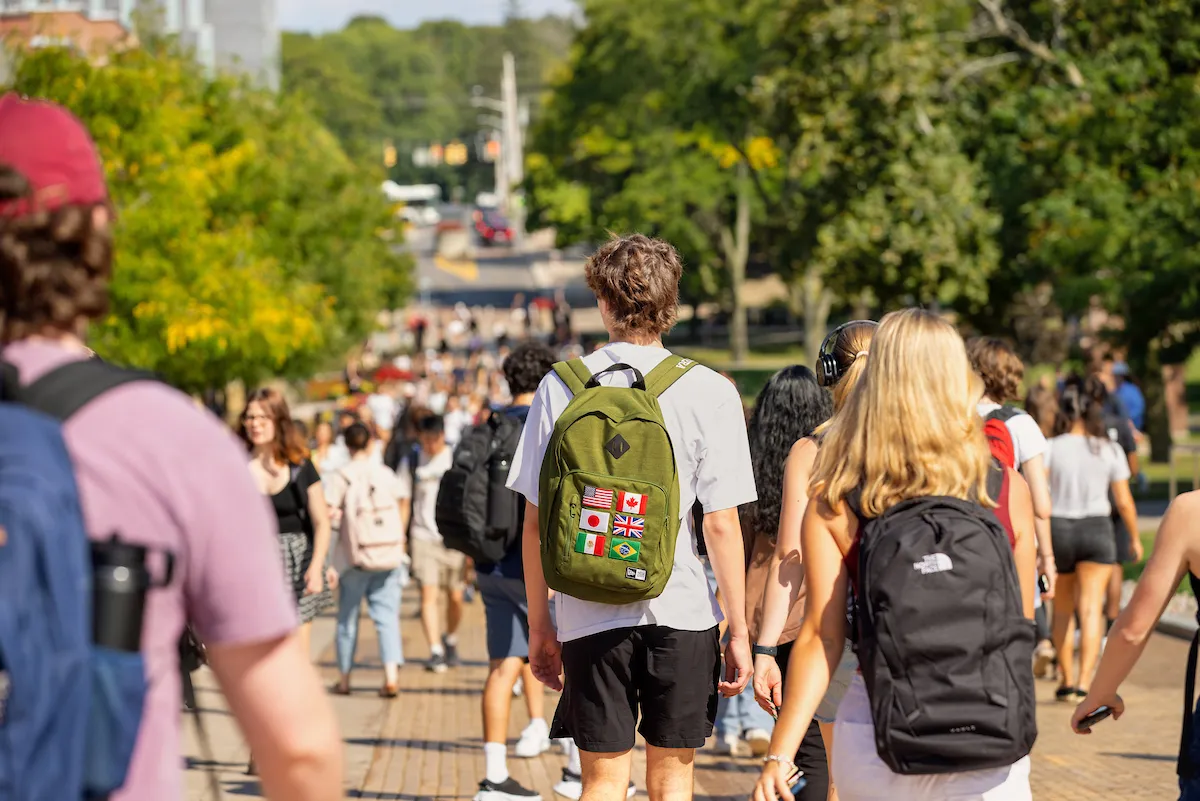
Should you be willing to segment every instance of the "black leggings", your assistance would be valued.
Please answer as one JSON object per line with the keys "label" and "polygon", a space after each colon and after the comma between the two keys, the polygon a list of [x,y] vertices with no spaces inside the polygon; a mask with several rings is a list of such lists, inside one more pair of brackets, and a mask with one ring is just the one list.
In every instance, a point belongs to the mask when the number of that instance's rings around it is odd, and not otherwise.
{"label": "black leggings", "polygon": [[[830,784],[827,753],[817,720],[813,718],[795,756],[795,762],[808,780],[806,786],[796,797],[796,801],[826,801]],[[794,643],[780,644],[777,659],[783,681],[786,682],[787,669]]]}

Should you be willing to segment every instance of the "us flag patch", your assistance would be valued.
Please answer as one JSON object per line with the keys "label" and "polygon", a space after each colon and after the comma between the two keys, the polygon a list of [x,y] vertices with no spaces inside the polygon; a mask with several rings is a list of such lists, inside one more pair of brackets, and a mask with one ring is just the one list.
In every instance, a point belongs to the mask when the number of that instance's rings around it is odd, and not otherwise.
{"label": "us flag patch", "polygon": [[640,539],[643,537],[645,523],[644,518],[629,516],[620,514],[616,514],[614,518],[613,529],[613,535],[629,538]]}
{"label": "us flag patch", "polygon": [[611,509],[614,498],[614,491],[590,486],[586,486],[582,498],[582,502],[584,506],[606,510]]}

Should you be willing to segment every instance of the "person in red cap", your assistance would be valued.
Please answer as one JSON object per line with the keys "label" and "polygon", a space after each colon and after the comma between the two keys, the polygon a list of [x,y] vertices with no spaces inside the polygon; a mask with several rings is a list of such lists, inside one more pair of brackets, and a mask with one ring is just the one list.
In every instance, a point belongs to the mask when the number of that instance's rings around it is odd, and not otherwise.
{"label": "person in red cap", "polygon": [[[244,451],[218,419],[195,406],[187,396],[156,381],[139,381],[120,386],[85,405],[62,429],[75,470],[85,524],[93,541],[116,533],[132,544],[176,554],[175,578],[147,594],[141,645],[149,686],[132,761],[124,785],[109,801],[167,801],[184,798],[181,756],[179,639],[187,622],[206,645],[209,663],[254,754],[268,798],[292,801],[324,801],[342,797],[341,739],[331,706],[298,638],[295,605],[286,588],[272,515],[247,470]],[[3,314],[3,361],[17,368],[23,386],[54,369],[92,357],[83,340],[88,323],[107,314],[113,250],[109,196],[98,152],[83,124],[62,107],[9,94],[0,99],[0,308]]]}

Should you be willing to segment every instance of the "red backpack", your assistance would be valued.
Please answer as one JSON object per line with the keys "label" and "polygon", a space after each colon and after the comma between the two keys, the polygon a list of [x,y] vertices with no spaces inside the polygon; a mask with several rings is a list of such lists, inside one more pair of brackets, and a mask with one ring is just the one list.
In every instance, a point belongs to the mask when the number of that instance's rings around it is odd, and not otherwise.
{"label": "red backpack", "polygon": [[1005,420],[1014,415],[1007,414],[1004,406],[985,416],[984,431],[987,437],[992,455],[1005,466],[1016,470],[1014,442]]}

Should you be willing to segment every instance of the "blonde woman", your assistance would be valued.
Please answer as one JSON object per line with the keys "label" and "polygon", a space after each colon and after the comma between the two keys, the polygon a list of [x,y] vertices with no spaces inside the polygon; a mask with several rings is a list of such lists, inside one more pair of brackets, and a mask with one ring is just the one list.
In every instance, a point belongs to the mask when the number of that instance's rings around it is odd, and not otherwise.
{"label": "blonde woman", "polygon": [[[782,702],[783,682],[792,648],[805,612],[800,532],[809,497],[808,487],[820,437],[819,433],[799,439],[791,448],[784,467],[782,504],[778,516],[778,534],[765,573],[761,620],[756,622],[754,689],[758,704],[775,716]],[[807,778],[808,784],[799,795],[802,801],[835,801],[838,795],[829,780],[828,756],[832,753],[833,727],[837,709],[858,661],[847,647],[838,670],[797,751],[795,761]],[[819,383],[832,391],[834,412],[839,411],[865,371],[870,345],[878,323],[859,319],[840,326],[828,335],[821,347],[817,365]],[[748,589],[757,585],[757,559],[753,560],[747,582]],[[793,414],[802,415],[808,410],[796,409]],[[760,500],[765,490],[759,481]]]}
{"label": "blonde woman", "polygon": [[[873,519],[906,500],[938,496],[975,501],[994,510],[1009,537],[1016,565],[1024,617],[1032,618],[1035,581],[1034,521],[1030,491],[1014,470],[1004,469],[1004,484],[993,501],[988,491],[992,460],[976,407],[983,394],[981,381],[970,368],[964,343],[952,326],[926,311],[908,310],[886,316],[874,337],[864,376],[826,431],[816,458],[801,535],[807,593],[806,614],[791,657],[790,678],[768,756],[754,793],[755,801],[792,798],[788,784],[794,765],[790,762],[841,660],[847,631],[846,594],[857,579],[860,518]],[[834,781],[842,801],[886,798],[890,801],[982,800],[1011,801],[1030,799],[1028,756],[1002,767],[932,775],[894,774],[877,753],[871,706],[861,674],[856,674],[838,710],[832,757]],[[921,654],[907,653],[909,665]],[[1025,690],[1032,694],[1032,676]]]}

